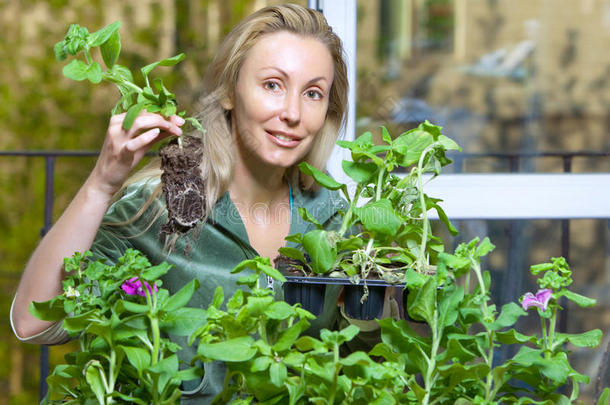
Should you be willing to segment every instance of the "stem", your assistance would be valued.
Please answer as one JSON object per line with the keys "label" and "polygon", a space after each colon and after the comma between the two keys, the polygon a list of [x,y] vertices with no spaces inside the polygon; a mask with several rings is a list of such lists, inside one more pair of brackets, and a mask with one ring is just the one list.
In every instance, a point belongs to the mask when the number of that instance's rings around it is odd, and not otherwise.
{"label": "stem", "polygon": [[375,201],[379,201],[381,197],[382,185],[385,173],[385,167],[380,170],[378,177],[376,189],[376,196]]}
{"label": "stem", "polygon": [[339,358],[339,348],[337,344],[335,344],[333,348],[335,372],[333,378],[333,382],[332,389],[328,403],[330,405],[334,404],[337,388],[337,382],[340,369]]}
{"label": "stem", "polygon": [[438,327],[438,310],[439,309],[435,308],[433,320],[433,325],[431,325],[432,337],[432,344],[430,356],[428,360],[428,366],[426,372],[424,383],[426,393],[421,404],[428,405],[430,400],[430,394],[436,378],[434,378],[434,372],[436,365],[436,358],[440,342]]}
{"label": "stem", "polygon": [[158,320],[156,317],[151,317],[151,326],[153,333],[153,348],[151,364],[157,364],[159,358],[160,340],[160,332]]}
{"label": "stem", "polygon": [[554,334],[556,326],[557,312],[557,308],[553,308],[552,311],[552,315],[550,319],[549,325],[549,329],[548,334],[549,334],[548,343],[548,349],[549,351],[548,356],[550,357],[553,350],[554,336]]}
{"label": "stem", "polygon": [[546,356],[546,355],[548,347],[548,340],[546,324],[545,319],[542,317],[540,317],[541,323],[541,328],[543,339],[544,344],[545,358]]}
{"label": "stem", "polygon": [[115,352],[112,348],[110,354],[109,376],[108,389],[108,393],[112,393],[114,391],[114,387],[116,380],[115,372],[119,370],[115,370],[116,368],[116,354]]}
{"label": "stem", "polygon": [[433,150],[434,144],[426,147],[422,153],[418,162],[417,177],[420,203],[422,211],[423,228],[422,233],[422,238],[419,255],[417,267],[418,271],[422,273],[422,267],[424,263],[425,259],[425,252],[427,241],[427,236],[429,231],[429,227],[427,213],[427,208],[425,202],[425,196],[423,190],[423,182],[422,178],[423,164],[425,157],[429,151]]}
{"label": "stem", "polygon": [[[342,238],[347,231],[353,214],[353,209],[356,205],[360,194],[362,190],[362,186],[359,184],[356,188],[353,200],[350,203],[348,210],[345,215],[343,219],[342,225],[339,231],[339,236]],[[346,197],[350,197],[347,194],[346,192]]]}
{"label": "stem", "polygon": [[87,45],[84,49],[84,54],[86,61],[87,65],[91,65],[92,61],[92,58],[88,47]]}
{"label": "stem", "polygon": [[474,260],[471,256],[471,263],[478,280],[480,289],[483,299],[481,303],[481,308],[484,315],[484,324],[488,337],[489,350],[487,356],[484,356],[486,362],[489,367],[489,371],[486,377],[485,391],[486,393],[485,397],[487,401],[491,401],[494,394],[493,385],[494,387],[493,374],[494,342],[495,336],[495,332],[487,327],[487,323],[490,317],[489,309],[487,305],[487,292],[482,275],[480,264],[478,260]]}
{"label": "stem", "polygon": [[405,175],[397,184],[392,190],[387,198],[391,200],[397,195],[399,191],[397,190],[402,190],[405,185],[407,184],[410,179],[410,175]]}

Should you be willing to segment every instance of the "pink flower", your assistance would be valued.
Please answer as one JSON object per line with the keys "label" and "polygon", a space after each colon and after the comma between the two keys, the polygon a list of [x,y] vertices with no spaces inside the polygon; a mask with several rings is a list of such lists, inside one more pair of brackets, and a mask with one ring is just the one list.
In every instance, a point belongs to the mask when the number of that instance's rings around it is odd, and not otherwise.
{"label": "pink flower", "polygon": [[[121,287],[125,293],[129,295],[133,295],[146,296],[145,292],[138,277],[132,277],[124,282]],[[156,284],[152,288],[147,282],[143,282],[151,295],[154,287],[154,292],[158,291]]]}
{"label": "pink flower", "polygon": [[524,295],[522,299],[521,304],[524,310],[527,310],[532,307],[536,307],[542,310],[542,311],[546,311],[549,302],[552,297],[552,290],[547,288],[538,291],[535,295],[529,292]]}

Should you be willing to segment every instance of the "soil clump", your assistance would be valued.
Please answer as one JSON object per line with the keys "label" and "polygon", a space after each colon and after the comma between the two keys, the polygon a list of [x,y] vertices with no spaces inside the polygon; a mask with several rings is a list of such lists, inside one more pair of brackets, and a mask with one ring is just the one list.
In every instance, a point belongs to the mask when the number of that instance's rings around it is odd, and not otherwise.
{"label": "soil clump", "polygon": [[205,183],[201,175],[200,166],[203,156],[203,146],[200,138],[189,136],[183,136],[181,148],[176,138],[160,149],[162,176],[161,174],[162,190],[165,197],[168,214],[168,222],[161,227],[161,235],[184,234],[205,217]]}

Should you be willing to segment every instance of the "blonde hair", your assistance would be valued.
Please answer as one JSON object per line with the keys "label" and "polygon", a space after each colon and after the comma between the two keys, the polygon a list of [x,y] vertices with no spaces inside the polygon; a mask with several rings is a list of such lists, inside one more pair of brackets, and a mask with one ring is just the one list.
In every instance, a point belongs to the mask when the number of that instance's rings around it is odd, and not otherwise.
{"label": "blonde hair", "polygon": [[[204,95],[199,102],[201,108],[196,117],[207,131],[202,137],[204,154],[201,166],[201,173],[206,185],[206,213],[210,213],[217,201],[227,190],[232,179],[235,155],[231,130],[230,111],[222,107],[228,103],[233,104],[235,88],[240,70],[249,51],[263,35],[285,31],[301,36],[317,39],[326,46],[330,53],[334,64],[334,77],[329,96],[329,104],[325,122],[319,133],[315,137],[310,151],[303,160],[323,171],[335,144],[341,127],[345,122],[346,118],[348,85],[346,64],[344,60],[342,43],[320,12],[293,4],[270,6],[259,10],[244,19],[229,33],[220,46],[204,77],[203,90]],[[295,165],[287,170],[286,179],[292,185],[308,191],[316,186],[313,178],[303,175]],[[125,185],[147,178],[160,176],[160,161],[156,159],[134,176]],[[141,215],[150,204],[146,204],[137,216]],[[159,195],[158,187],[151,198]]]}

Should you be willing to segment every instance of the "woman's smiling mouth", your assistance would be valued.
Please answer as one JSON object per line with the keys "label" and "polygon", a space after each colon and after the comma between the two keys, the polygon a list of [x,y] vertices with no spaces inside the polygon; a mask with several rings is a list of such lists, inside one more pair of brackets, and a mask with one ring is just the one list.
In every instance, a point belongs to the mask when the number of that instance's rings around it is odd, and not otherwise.
{"label": "woman's smiling mouth", "polygon": [[300,139],[298,136],[278,131],[266,131],[267,134],[272,141],[276,144],[283,147],[294,147],[300,143]]}

